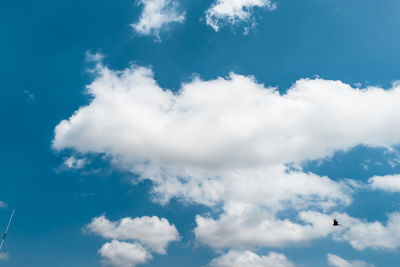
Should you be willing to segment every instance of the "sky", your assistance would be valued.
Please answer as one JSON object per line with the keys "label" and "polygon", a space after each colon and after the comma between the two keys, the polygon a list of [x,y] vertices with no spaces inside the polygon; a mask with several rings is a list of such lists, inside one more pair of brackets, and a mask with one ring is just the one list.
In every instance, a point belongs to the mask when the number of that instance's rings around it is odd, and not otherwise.
{"label": "sky", "polygon": [[[400,92],[400,36],[399,1],[341,0],[208,0],[204,1],[158,0],[79,0],[36,1],[17,0],[0,2],[0,148],[0,230],[4,232],[13,208],[15,214],[0,255],[0,266],[102,266],[197,267],[336,266],[340,267],[381,266],[398,266],[400,244]],[[334,217],[341,225],[332,227]]]}

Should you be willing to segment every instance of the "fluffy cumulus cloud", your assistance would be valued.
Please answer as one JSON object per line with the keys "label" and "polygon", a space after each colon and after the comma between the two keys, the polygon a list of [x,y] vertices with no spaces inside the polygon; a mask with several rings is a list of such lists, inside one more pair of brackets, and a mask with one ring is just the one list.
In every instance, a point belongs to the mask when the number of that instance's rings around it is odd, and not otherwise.
{"label": "fluffy cumulus cloud", "polygon": [[283,96],[274,88],[266,87],[256,82],[254,78],[233,74],[228,77],[207,81],[196,79],[189,83],[183,85],[181,90],[175,94],[158,86],[150,69],[141,67],[134,67],[121,71],[113,71],[103,66],[98,78],[88,86],[88,92],[94,97],[90,104],[81,108],[67,120],[63,120],[56,128],[52,147],[56,149],[72,148],[82,153],[104,153],[112,157],[116,163],[120,163],[133,170],[157,176],[164,170],[169,173],[178,173],[183,177],[195,172],[232,169],[236,170],[323,158],[339,150],[346,150],[360,144],[376,147],[388,147],[400,142],[400,121],[397,117],[400,113],[400,86],[387,90],[372,87],[362,90],[355,89],[339,81],[330,81],[319,79],[303,79],[298,81]]}
{"label": "fluffy cumulus cloud", "polygon": [[139,0],[139,4],[143,6],[143,10],[141,14],[138,22],[132,25],[136,32],[143,35],[154,35],[158,36],[161,29],[171,23],[181,23],[184,21],[185,15],[184,13],[179,11],[178,2],[174,0]]}
{"label": "fluffy cumulus cloud", "polygon": [[368,181],[371,188],[377,190],[382,190],[391,192],[395,192],[399,193],[400,191],[400,175],[389,175],[385,176],[375,176],[369,179]]}
{"label": "fluffy cumulus cloud", "polygon": [[328,209],[339,204],[348,204],[351,202],[349,186],[344,182],[335,182],[326,177],[321,177],[311,173],[305,173],[298,170],[291,170],[281,164],[267,167],[258,167],[242,169],[208,170],[207,172],[190,171],[185,173],[183,179],[180,173],[171,172],[162,176],[145,175],[155,182],[153,190],[156,200],[164,203],[173,197],[178,197],[187,201],[213,206],[218,203],[238,201],[265,206],[272,210],[277,211],[290,207],[298,210],[312,206],[324,209]]}
{"label": "fluffy cumulus cloud", "polygon": [[166,248],[170,242],[179,240],[179,235],[177,230],[174,225],[172,225],[164,218],[159,218],[155,216],[151,217],[146,216],[139,218],[129,218],[131,217],[124,218],[116,222],[109,221],[105,216],[99,216],[101,217],[94,218],[90,224],[86,228],[91,232],[99,235],[105,238],[109,238],[123,240],[137,240],[149,247],[153,251],[160,254],[166,254]]}
{"label": "fluffy cumulus cloud", "polygon": [[212,260],[209,265],[213,267],[294,267],[294,264],[287,259],[285,255],[273,252],[271,252],[266,256],[260,256],[250,251],[229,251],[229,252],[219,257]]}
{"label": "fluffy cumulus cloud", "polygon": [[197,216],[196,219],[197,226],[195,229],[195,234],[198,241],[217,249],[226,248],[244,249],[258,246],[273,247],[281,247],[294,244],[305,243],[318,238],[326,237],[334,230],[331,226],[331,219],[320,216],[317,213],[304,211],[299,214],[297,222],[292,221],[288,219],[278,219],[274,214],[256,207],[247,205],[242,203],[229,203],[225,209],[223,214],[217,219],[207,217]]}
{"label": "fluffy cumulus cloud", "polygon": [[[278,219],[272,214],[265,211],[242,205],[233,205],[226,210],[219,218],[215,219],[208,217],[197,216],[196,220],[197,224],[195,231],[198,241],[217,249],[224,248],[235,248],[240,249],[258,246],[279,247],[308,242],[315,239],[331,236],[334,240],[347,242],[354,248],[358,250],[363,250],[367,248],[376,249],[394,250],[400,247],[400,232],[398,228],[400,221],[400,213],[393,213],[389,214],[387,222],[383,223],[377,221],[373,222],[368,222],[361,219],[352,217],[345,213],[336,213],[328,214],[312,211],[301,211],[296,221]],[[339,218],[340,227],[332,227],[332,218]]]}
{"label": "fluffy cumulus cloud", "polygon": [[[127,217],[115,222],[110,221],[104,215],[93,219],[91,223],[86,226],[85,230],[92,233],[102,236],[102,237],[112,239],[112,241],[105,243],[99,251],[106,265],[119,266],[130,266],[134,267],[138,264],[145,263],[153,257],[148,249],[159,254],[166,254],[166,248],[170,242],[179,240],[179,235],[174,225],[171,225],[165,218],[151,217],[146,216],[139,218],[133,218]],[[131,242],[119,241],[121,240],[127,240]]]}
{"label": "fluffy cumulus cloud", "polygon": [[349,228],[345,227],[344,231],[336,237],[339,241],[340,240],[348,241],[355,249],[362,250],[366,248],[379,249],[385,249],[392,250],[400,247],[400,230],[398,226],[400,223],[400,213],[390,213],[386,224],[377,221],[373,222],[365,222],[357,219]]}
{"label": "fluffy cumulus cloud", "polygon": [[361,261],[357,260],[349,261],[342,258],[336,255],[332,254],[327,254],[327,259],[329,266],[336,267],[374,267],[374,265]]}
{"label": "fluffy cumulus cloud", "polygon": [[[152,191],[155,201],[166,203],[174,197],[186,202],[200,203],[212,207],[222,207],[221,213],[216,217],[197,215],[195,234],[199,241],[216,248],[235,248],[242,249],[253,246],[283,246],[332,235],[338,239],[351,241],[348,236],[336,234],[331,226],[331,210],[351,204],[352,198],[352,183],[348,181],[338,181],[303,171],[300,165],[306,161],[329,157],[337,151],[346,151],[357,145],[388,148],[400,142],[400,85],[387,90],[375,87],[356,89],[340,81],[317,79],[300,79],[284,94],[280,94],[274,87],[267,87],[257,82],[254,77],[231,73],[228,77],[205,81],[197,78],[183,85],[177,93],[160,87],[154,79],[150,68],[133,66],[122,71],[113,71],[99,64],[97,77],[86,89],[92,97],[91,103],[78,109],[69,119],[61,121],[56,127],[53,148],[57,150],[72,149],[81,154],[94,153],[105,155],[119,168],[139,174],[140,179],[150,179],[154,185]],[[99,217],[113,233],[108,238],[121,238],[121,222],[113,223]],[[361,231],[360,225],[374,226],[359,220],[356,228],[346,228],[348,235]],[[284,210],[293,210],[297,214],[290,218],[278,216]],[[363,241],[366,247],[373,247],[374,242],[385,235],[376,235],[373,240]],[[394,217],[383,228],[388,230]],[[377,245],[382,248],[391,245]],[[363,247],[354,243],[353,247]]]}
{"label": "fluffy cumulus cloud", "polygon": [[137,264],[141,264],[146,262],[152,258],[152,255],[141,245],[137,243],[132,243],[122,242],[115,240],[113,240],[104,244],[99,251],[104,260],[103,261],[104,265],[127,267],[133,267],[137,265]]}
{"label": "fluffy cumulus cloud", "polygon": [[[361,219],[352,217],[345,213],[339,213],[325,214],[317,212],[303,212],[299,215],[313,225],[313,228],[318,229],[332,236],[333,239],[339,241],[346,241],[354,248],[358,250],[363,250],[367,248],[374,249],[394,250],[400,247],[400,231],[398,228],[400,221],[400,213],[395,212],[388,215],[388,220],[384,223],[377,221],[371,222]],[[336,218],[339,220],[340,226],[327,228],[324,230],[325,226],[332,222],[332,218]]]}
{"label": "fluffy cumulus cloud", "polygon": [[239,22],[248,21],[251,17],[251,13],[254,8],[265,8],[270,10],[274,10],[276,8],[276,4],[270,0],[216,0],[212,5],[206,12],[206,20],[207,24],[211,26],[217,32],[221,26],[225,24],[229,24],[233,25]]}

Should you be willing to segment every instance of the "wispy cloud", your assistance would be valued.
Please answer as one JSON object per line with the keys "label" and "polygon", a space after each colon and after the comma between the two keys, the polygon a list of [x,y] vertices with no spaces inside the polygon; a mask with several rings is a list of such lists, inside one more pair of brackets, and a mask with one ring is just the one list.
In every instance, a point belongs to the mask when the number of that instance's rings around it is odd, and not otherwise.
{"label": "wispy cloud", "polygon": [[99,52],[93,53],[90,51],[86,51],[85,54],[85,61],[87,62],[91,62],[98,63],[102,61],[105,57],[104,54],[103,54]]}
{"label": "wispy cloud", "polygon": [[[270,10],[276,9],[276,4],[270,0],[215,0],[214,4],[206,11],[206,21],[208,25],[212,27],[215,31],[219,30],[221,26],[228,24],[233,25],[251,20],[252,16],[252,12],[254,8],[264,8]],[[247,34],[249,29],[246,26],[245,30],[245,34]]]}
{"label": "wispy cloud", "polygon": [[105,56],[103,53],[99,52],[93,53],[90,51],[86,51],[85,54],[85,60],[86,66],[85,71],[89,73],[94,74],[101,68],[102,61],[104,60]]}
{"label": "wispy cloud", "polygon": [[0,201],[0,208],[6,209],[7,207],[8,209],[8,204],[6,202],[2,201]]}
{"label": "wispy cloud", "polygon": [[136,32],[142,35],[155,35],[159,40],[159,35],[160,31],[172,23],[182,23],[185,18],[185,13],[179,10],[179,6],[177,1],[173,0],[139,0],[139,4],[143,6],[143,10],[141,14],[138,22],[132,25]]}
{"label": "wispy cloud", "polygon": [[66,158],[63,164],[65,166],[70,169],[82,169],[87,163],[88,165],[88,160],[84,158],[76,158],[75,156],[71,156],[67,158]]}
{"label": "wispy cloud", "polygon": [[26,97],[26,101],[29,102],[33,102],[35,101],[35,97],[33,93],[32,93],[28,90],[24,90],[24,93]]}
{"label": "wispy cloud", "polygon": [[329,265],[329,266],[336,267],[374,267],[374,265],[362,261],[356,260],[349,261],[342,258],[336,255],[332,254],[327,254],[327,261]]}
{"label": "wispy cloud", "polygon": [[4,252],[0,252],[0,260],[4,261],[9,259],[9,254]]}
{"label": "wispy cloud", "polygon": [[67,171],[73,171],[85,169],[83,168],[90,163],[90,160],[86,158],[80,158],[76,156],[72,155],[71,156],[64,158],[62,164],[55,168],[54,169],[55,172],[57,173],[61,173]]}

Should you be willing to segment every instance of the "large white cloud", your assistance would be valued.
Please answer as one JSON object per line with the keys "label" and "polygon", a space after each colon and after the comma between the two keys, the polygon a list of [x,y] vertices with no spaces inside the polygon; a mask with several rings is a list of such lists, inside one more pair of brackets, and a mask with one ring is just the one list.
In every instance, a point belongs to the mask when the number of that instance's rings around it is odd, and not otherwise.
{"label": "large white cloud", "polygon": [[[285,94],[281,94],[274,88],[257,83],[253,77],[231,74],[227,77],[206,81],[197,78],[186,84],[177,92],[161,88],[157,84],[150,69],[134,66],[123,71],[113,71],[99,64],[97,79],[86,88],[92,99],[90,103],[76,111],[68,120],[64,120],[56,126],[53,148],[57,150],[71,148],[82,154],[89,153],[106,154],[117,167],[140,174],[141,179],[152,179],[154,198],[164,204],[172,197],[216,207],[219,203],[224,207],[218,219],[201,216],[197,217],[196,235],[200,241],[214,247],[281,246],[293,243],[305,242],[331,234],[331,218],[320,220],[325,226],[309,221],[303,215],[308,211],[328,211],[339,206],[348,205],[351,201],[351,191],[344,181],[339,182],[302,171],[300,166],[304,161],[319,159],[333,155],[336,151],[347,150],[359,144],[374,147],[390,147],[400,142],[400,85],[388,90],[374,87],[355,89],[343,82],[318,79],[303,79],[296,82]],[[297,222],[277,216],[277,212],[294,208],[300,217]],[[229,206],[242,205],[250,208],[238,215]],[[214,238],[206,232],[212,232],[221,239]],[[238,237],[241,228],[245,234]],[[231,242],[222,240],[227,236]]]}
{"label": "large white cloud", "polygon": [[161,29],[171,23],[182,23],[186,15],[178,10],[178,2],[174,0],[139,0],[139,4],[143,5],[143,10],[141,14],[138,22],[132,25],[136,32],[140,34],[147,35],[154,35],[158,36]]}
{"label": "large white cloud", "polygon": [[[286,163],[317,159],[332,155],[336,151],[349,149],[359,144],[387,147],[400,142],[400,121],[396,118],[400,111],[400,87],[384,90],[379,88],[355,89],[339,81],[313,80],[299,80],[282,96],[272,87],[267,88],[255,82],[254,78],[233,74],[227,78],[205,81],[198,79],[183,85],[181,90],[175,94],[159,87],[153,78],[151,70],[141,67],[132,67],[121,72],[102,67],[98,78],[88,86],[88,92],[94,97],[90,104],[81,108],[68,120],[64,120],[56,127],[53,147],[57,149],[72,148],[82,153],[103,153],[111,157],[119,166],[141,174],[143,178],[151,179],[161,186],[157,189],[165,198],[173,196],[181,184],[195,184],[208,189],[191,195],[198,202],[212,202],[220,196],[219,190],[225,186],[225,180],[237,181],[242,175],[258,177],[258,184],[276,176],[268,174]],[[335,185],[325,179],[325,184]],[[162,187],[164,180],[169,182]],[[324,181],[317,180],[322,185]]]}
{"label": "large white cloud", "polygon": [[103,263],[107,265],[115,266],[128,267],[133,267],[137,265],[137,264],[141,264],[146,262],[151,259],[152,259],[152,255],[144,248],[138,243],[132,243],[122,242],[115,240],[113,240],[104,244],[99,251],[99,252],[104,259]]}
{"label": "large white cloud", "polygon": [[266,8],[270,10],[274,10],[277,5],[270,0],[215,0],[211,7],[206,11],[206,20],[207,24],[211,26],[217,32],[221,26],[227,23],[230,24],[235,24],[242,21],[248,21],[251,17],[251,10],[257,7],[260,8]]}
{"label": "large white cloud", "polygon": [[159,218],[155,216],[151,217],[146,216],[139,218],[133,218],[127,217],[115,222],[109,221],[104,215],[93,219],[91,223],[86,228],[91,232],[99,235],[103,237],[122,240],[137,240],[149,247],[154,252],[162,254],[166,254],[166,248],[170,242],[179,240],[179,235],[177,230],[174,225],[172,225],[164,218]]}
{"label": "large white cloud", "polygon": [[332,254],[327,254],[327,259],[329,266],[336,267],[374,267],[374,265],[361,261],[357,260],[349,261],[342,258],[336,255]]}
{"label": "large white cloud", "polygon": [[229,251],[229,252],[219,257],[212,260],[209,265],[213,267],[294,267],[294,264],[287,259],[285,255],[279,253],[271,252],[266,256],[260,256],[250,251]]}
{"label": "large white cloud", "polygon": [[372,87],[362,90],[355,89],[339,81],[315,80],[303,79],[298,81],[282,96],[273,87],[266,88],[251,77],[231,74],[227,79],[223,78],[207,81],[196,79],[189,83],[183,85],[181,90],[175,94],[158,86],[150,69],[141,67],[133,67],[120,72],[103,67],[100,71],[98,78],[88,86],[88,93],[94,97],[89,105],[82,107],[68,120],[64,120],[56,127],[53,147],[58,150],[66,148],[72,148],[83,153],[91,152],[108,154],[117,162],[125,164],[132,169],[148,168],[162,165],[179,172],[190,168],[203,170],[248,168],[323,158],[332,154],[336,151],[349,149],[360,144],[376,147],[379,146],[388,147],[400,142],[400,121],[397,117],[400,113],[400,86],[387,90]]}

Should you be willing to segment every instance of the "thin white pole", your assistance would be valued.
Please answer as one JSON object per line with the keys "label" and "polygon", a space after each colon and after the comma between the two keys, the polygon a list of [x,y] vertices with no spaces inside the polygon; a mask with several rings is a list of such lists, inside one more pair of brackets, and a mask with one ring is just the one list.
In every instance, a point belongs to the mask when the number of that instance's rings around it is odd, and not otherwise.
{"label": "thin white pole", "polygon": [[8,231],[10,225],[15,211],[15,209],[13,209],[12,213],[9,220],[7,227],[1,242],[0,247],[0,251],[2,247]]}

